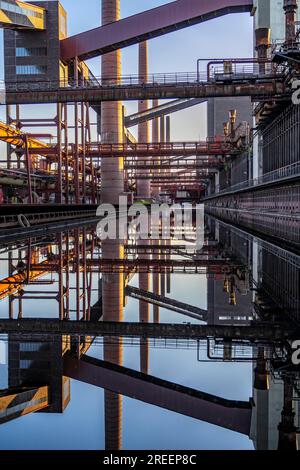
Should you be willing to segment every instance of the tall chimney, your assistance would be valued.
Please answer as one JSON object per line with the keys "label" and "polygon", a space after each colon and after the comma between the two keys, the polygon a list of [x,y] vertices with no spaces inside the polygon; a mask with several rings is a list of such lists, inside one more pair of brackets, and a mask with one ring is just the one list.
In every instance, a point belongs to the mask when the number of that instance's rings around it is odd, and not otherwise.
{"label": "tall chimney", "polygon": [[292,46],[293,42],[295,41],[296,31],[296,14],[298,6],[297,5],[297,0],[284,0],[284,3],[283,8],[285,12],[286,22],[286,41],[285,41],[287,46]]}

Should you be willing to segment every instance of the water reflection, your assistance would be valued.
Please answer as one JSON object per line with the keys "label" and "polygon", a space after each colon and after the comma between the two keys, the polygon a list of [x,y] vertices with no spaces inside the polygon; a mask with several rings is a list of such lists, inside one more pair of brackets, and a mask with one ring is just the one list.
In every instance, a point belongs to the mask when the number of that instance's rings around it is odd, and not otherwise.
{"label": "water reflection", "polygon": [[[204,430],[211,424],[214,437],[209,448],[222,448],[222,442],[227,442],[227,448],[294,449],[299,443],[299,370],[291,363],[291,340],[297,337],[299,318],[299,256],[208,217],[206,221],[204,248],[196,250],[192,232],[187,243],[174,240],[138,242],[134,239],[101,242],[96,236],[95,227],[88,225],[45,237],[9,243],[1,247],[1,265],[0,302],[2,364],[0,368],[0,432],[2,448],[21,448],[24,415],[36,418],[27,423],[28,435],[36,436],[51,414],[66,419],[68,435],[76,433],[69,420],[75,425],[79,411],[79,398],[84,404],[83,416],[96,413],[95,402],[85,403],[87,389],[96,398],[104,388],[103,402],[95,401],[104,414],[97,426],[103,427],[103,442],[96,445],[107,449],[136,448],[139,441],[144,448],[158,448],[156,438],[145,431],[144,440],[130,429],[144,409],[150,423],[147,406],[151,406],[161,447],[182,448],[182,429],[178,428],[170,443],[158,429],[176,413],[186,417],[185,429],[192,448],[208,448]],[[125,336],[110,333],[84,335],[79,327],[86,322],[97,323],[107,322],[132,323],[132,334]],[[68,325],[77,320],[76,330],[54,335],[55,320],[64,320]],[[40,331],[26,332],[26,321],[37,318]],[[195,422],[199,429],[196,445],[194,432],[188,431]],[[169,324],[177,325],[176,334],[166,333]],[[56,448],[58,444],[53,434],[48,448]],[[199,325],[199,336],[192,335],[193,327]],[[87,439],[92,436],[93,429],[86,426]],[[88,446],[74,437],[77,447]],[[36,440],[26,445],[34,449]],[[16,439],[10,440],[12,428]],[[137,333],[136,323],[143,325]],[[130,408],[134,414],[130,416],[126,411]],[[180,328],[187,333],[179,335]]]}

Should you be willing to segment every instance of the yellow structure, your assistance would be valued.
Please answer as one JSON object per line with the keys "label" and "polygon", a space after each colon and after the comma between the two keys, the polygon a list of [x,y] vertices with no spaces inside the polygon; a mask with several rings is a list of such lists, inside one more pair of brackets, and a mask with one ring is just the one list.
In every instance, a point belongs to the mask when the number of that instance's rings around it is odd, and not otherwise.
{"label": "yellow structure", "polygon": [[46,12],[44,8],[20,1],[17,0],[13,3],[5,1],[0,1],[0,27],[4,28],[15,29],[27,29],[44,30],[46,26]]}

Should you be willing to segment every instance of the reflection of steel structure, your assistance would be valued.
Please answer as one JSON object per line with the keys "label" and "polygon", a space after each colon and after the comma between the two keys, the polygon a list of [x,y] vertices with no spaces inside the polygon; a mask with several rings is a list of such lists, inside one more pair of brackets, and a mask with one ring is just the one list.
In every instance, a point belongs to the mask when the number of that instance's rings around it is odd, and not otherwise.
{"label": "reflection of steel structure", "polygon": [[[44,247],[36,247],[30,243],[17,250],[17,256],[13,256],[10,250],[7,258],[1,257],[2,262],[7,262],[8,268],[8,277],[2,280],[0,284],[0,300],[9,297],[9,317],[14,319],[14,304],[18,303],[18,319],[23,318],[23,305],[26,300],[34,300],[57,301],[58,309],[58,316],[61,320],[70,318],[74,316],[79,320],[83,319],[88,320],[91,314],[91,305],[92,273],[88,273],[86,261],[87,253],[92,259],[94,252],[94,240],[87,231],[84,227],[80,230],[74,230],[64,236],[58,235],[53,243]],[[70,292],[74,289],[76,293],[75,309],[70,307]],[[75,261],[82,258],[82,263]],[[49,291],[49,285],[53,287]],[[39,287],[38,291],[33,289]]]}

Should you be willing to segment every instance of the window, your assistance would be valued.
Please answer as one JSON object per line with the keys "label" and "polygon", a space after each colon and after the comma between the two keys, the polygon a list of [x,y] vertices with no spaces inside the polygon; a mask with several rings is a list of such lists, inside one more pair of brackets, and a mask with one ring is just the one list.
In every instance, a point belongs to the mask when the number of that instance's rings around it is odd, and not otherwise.
{"label": "window", "polygon": [[50,368],[50,364],[49,361],[40,361],[33,359],[21,359],[20,362],[20,369],[28,369],[32,367],[33,365],[35,370],[37,369],[46,370]]}
{"label": "window", "polygon": [[29,48],[21,47],[17,47],[16,50],[16,56],[19,57],[23,57],[42,56],[46,56],[47,54],[47,48],[45,47],[39,47]]}
{"label": "window", "polygon": [[44,17],[44,13],[43,12],[39,12],[30,8],[23,8],[16,4],[12,4],[5,1],[0,1],[0,9],[2,9],[8,12],[16,13],[21,15],[30,16],[42,19]]}
{"label": "window", "polygon": [[[29,342],[27,343],[20,343],[20,351],[23,352],[34,352],[42,350],[40,349],[48,349],[48,347],[47,343],[35,342]],[[45,347],[46,344],[46,348]]]}
{"label": "window", "polygon": [[47,67],[43,65],[17,65],[16,68],[16,74],[19,75],[37,75],[46,74],[47,70]]}

